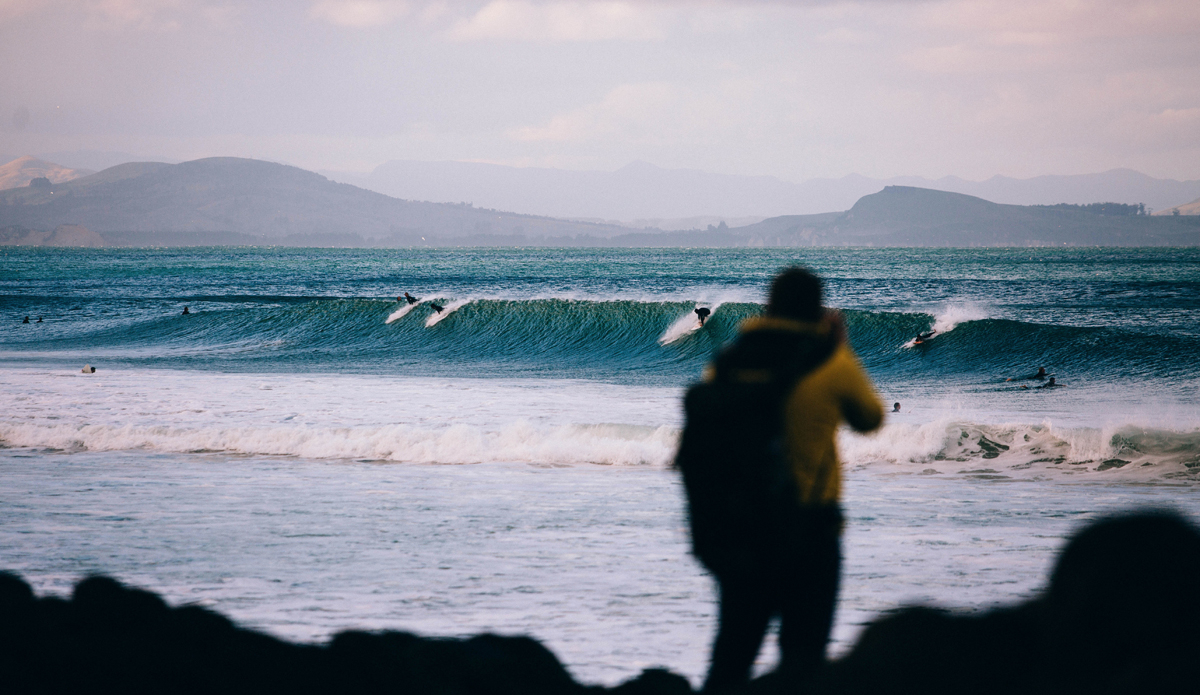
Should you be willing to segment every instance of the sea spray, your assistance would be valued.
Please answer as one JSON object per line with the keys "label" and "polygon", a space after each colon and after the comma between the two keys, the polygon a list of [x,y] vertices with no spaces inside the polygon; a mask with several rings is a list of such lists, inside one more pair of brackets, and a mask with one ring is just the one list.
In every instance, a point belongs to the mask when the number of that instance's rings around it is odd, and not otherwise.
{"label": "sea spray", "polygon": [[415,302],[413,303],[407,303],[395,311],[388,315],[385,321],[385,324],[390,324],[402,318],[419,304]]}
{"label": "sea spray", "polygon": [[442,311],[434,311],[427,319],[425,323],[425,327],[432,327],[447,317],[460,308],[473,301],[469,299],[460,299],[450,302],[444,306]]}

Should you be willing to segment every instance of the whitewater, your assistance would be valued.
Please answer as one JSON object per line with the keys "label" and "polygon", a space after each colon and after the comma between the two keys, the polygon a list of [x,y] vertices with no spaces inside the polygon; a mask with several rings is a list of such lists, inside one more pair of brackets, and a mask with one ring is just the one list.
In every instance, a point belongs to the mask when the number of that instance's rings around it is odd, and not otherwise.
{"label": "whitewater", "polygon": [[[615,683],[657,664],[700,679],[714,622],[712,583],[689,555],[679,478],[670,465],[682,422],[679,397],[743,320],[760,312],[765,285],[780,266],[802,262],[826,277],[829,304],[844,312],[852,342],[892,414],[875,436],[838,435],[846,476],[846,566],[833,652],[845,649],[865,622],[908,601],[977,609],[1026,598],[1043,586],[1050,562],[1066,535],[1099,514],[1132,506],[1169,506],[1200,518],[1200,366],[1200,252],[1178,249],[670,250],[9,249],[0,262],[0,557],[41,591],[66,591],[80,576],[99,571],[162,593],[174,603],[200,603],[251,626],[293,639],[316,640],[349,628],[412,630],[435,636],[493,631],[539,637],[584,681]],[[1017,380],[1043,366],[1065,386],[1046,390],[1038,380]],[[699,305],[714,310],[704,327],[693,330]],[[401,306],[394,298],[407,290],[422,301]],[[913,346],[912,336],[930,329],[935,338]]]}

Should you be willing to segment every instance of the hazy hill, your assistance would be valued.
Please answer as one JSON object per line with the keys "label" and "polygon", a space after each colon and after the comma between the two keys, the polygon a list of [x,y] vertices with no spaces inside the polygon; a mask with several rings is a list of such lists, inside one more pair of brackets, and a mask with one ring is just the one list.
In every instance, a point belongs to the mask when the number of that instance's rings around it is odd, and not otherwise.
{"label": "hazy hill", "polygon": [[1156,215],[1172,215],[1176,214],[1183,215],[1200,215],[1200,198],[1199,198],[1188,203],[1170,208],[1154,213]]}
{"label": "hazy hill", "polygon": [[774,245],[974,246],[1045,245],[1200,245],[1200,216],[1116,216],[1096,212],[1125,206],[1088,209],[997,204],[974,196],[906,186],[891,186],[861,198],[846,212],[779,216],[732,229],[720,224],[702,230],[662,232],[501,212],[464,205],[400,200],[328,179],[294,167],[249,159],[213,158],[175,164],[149,162],[124,164],[65,183],[0,191],[0,243],[73,245],[85,230],[114,245],[233,245],[258,244],[377,246],[424,244],[500,245],[723,246]]}
{"label": "hazy hill", "polygon": [[135,234],[138,243],[153,243],[153,234],[210,233],[223,233],[270,239],[305,237],[312,243],[339,243],[336,237],[355,236],[361,239],[391,239],[404,244],[431,235],[443,238],[485,238],[491,235],[572,237],[578,235],[605,237],[627,232],[625,228],[514,214],[465,206],[400,200],[349,185],[331,182],[322,176],[290,166],[240,158],[210,158],[176,164],[154,163],[128,163],[48,188],[20,188],[0,192],[0,228],[53,229],[65,224],[81,224],[111,240],[115,233]]}
{"label": "hazy hill", "polygon": [[34,178],[46,178],[52,183],[63,183],[95,172],[84,169],[73,169],[61,166],[57,164],[30,156],[24,156],[12,160],[0,166],[0,190],[28,186]]}
{"label": "hazy hill", "polygon": [[889,186],[878,193],[862,197],[850,210],[840,214],[779,217],[729,231],[756,244],[908,246],[989,246],[1100,245],[1123,246],[1160,245],[1200,246],[1200,217],[1107,216],[1074,209],[998,204],[969,195],[905,186]]}
{"label": "hazy hill", "polygon": [[875,193],[892,184],[964,193],[1000,203],[1022,205],[1083,204],[1099,202],[1141,203],[1158,210],[1200,197],[1200,182],[1156,179],[1126,168],[1079,176],[1043,176],[1024,180],[998,176],[977,183],[953,176],[934,180],[917,177],[875,179],[857,175],[793,183],[769,176],[741,176],[662,168],[638,161],[612,172],[521,168],[482,163],[390,161],[368,174],[329,173],[329,177],[397,197],[442,202],[471,202],[479,206],[561,217],[626,221],[643,227],[642,221],[653,220],[656,227],[679,228],[671,219],[704,216],[714,219],[810,214],[849,209],[862,196]]}

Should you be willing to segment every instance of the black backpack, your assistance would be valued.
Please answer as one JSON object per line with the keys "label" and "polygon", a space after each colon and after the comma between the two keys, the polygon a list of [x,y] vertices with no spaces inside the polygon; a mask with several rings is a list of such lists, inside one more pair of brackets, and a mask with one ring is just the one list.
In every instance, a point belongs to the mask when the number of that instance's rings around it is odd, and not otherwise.
{"label": "black backpack", "polygon": [[782,548],[793,531],[799,509],[798,493],[785,446],[784,405],[796,382],[828,359],[836,345],[835,339],[818,339],[789,332],[756,331],[742,335],[738,342],[717,356],[714,380],[689,387],[684,402],[686,420],[674,465],[681,471],[688,502],[694,555],[715,574],[768,571],[769,560]]}

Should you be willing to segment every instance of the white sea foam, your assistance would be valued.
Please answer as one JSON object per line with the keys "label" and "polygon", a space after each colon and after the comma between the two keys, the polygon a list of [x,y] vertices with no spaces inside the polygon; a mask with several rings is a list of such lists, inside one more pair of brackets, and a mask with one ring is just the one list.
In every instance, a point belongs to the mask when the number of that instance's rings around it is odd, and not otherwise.
{"label": "white sea foam", "polygon": [[1016,477],[1056,477],[1084,475],[1106,479],[1166,479],[1200,481],[1200,429],[1164,430],[1129,424],[1100,427],[1057,427],[1050,423],[979,424],[946,417],[920,424],[887,424],[877,433],[866,437],[843,432],[839,438],[839,447],[847,465],[906,473],[992,474]]}
{"label": "white sea foam", "polygon": [[627,466],[651,465],[663,468],[672,459],[678,433],[673,428],[626,425],[576,425],[545,428],[520,420],[493,430],[462,424],[431,428],[403,424],[378,427],[335,428],[282,425],[270,427],[226,427],[216,426],[193,428],[164,426],[48,424],[0,424],[0,440],[10,446],[75,451],[145,450],[180,453],[222,452],[235,454],[423,463],[466,464],[497,462],[521,462],[537,464],[597,464]]}
{"label": "white sea foam", "polygon": [[[593,464],[663,467],[671,462],[681,424],[680,389],[615,385],[563,380],[452,379],[343,375],[245,375],[145,370],[104,370],[88,375],[32,369],[0,369],[0,445],[75,451],[143,450],[169,452],[222,452],[239,454],[457,464],[506,461],[542,464]],[[1009,476],[1099,476],[1105,479],[1193,479],[1200,470],[1200,431],[1195,420],[1155,418],[1149,408],[1135,417],[1119,418],[1108,412],[1096,423],[1042,417],[1035,421],[989,419],[960,405],[890,416],[881,431],[867,437],[846,431],[839,435],[839,446],[846,466],[898,473],[959,473],[987,469]]]}
{"label": "white sea foam", "polygon": [[436,312],[428,317],[426,321],[426,326],[431,327],[443,320],[458,309],[472,301],[471,299],[463,299],[459,300],[455,300],[445,305],[443,312]]}
{"label": "white sea foam", "polygon": [[[965,303],[952,303],[932,312],[934,322],[930,329],[935,337],[950,332],[959,325],[966,322],[987,319],[989,315],[985,308],[975,303],[967,302]],[[907,348],[913,347],[917,344],[915,338],[905,343],[902,347]]]}
{"label": "white sea foam", "polygon": [[385,324],[389,324],[407,315],[413,308],[420,303],[406,303],[395,311],[390,314],[385,321]]}
{"label": "white sea foam", "polygon": [[962,323],[990,318],[986,308],[974,303],[968,302],[964,303],[954,303],[948,304],[934,314],[934,323],[931,329],[940,334],[949,332]]}

